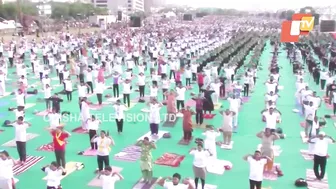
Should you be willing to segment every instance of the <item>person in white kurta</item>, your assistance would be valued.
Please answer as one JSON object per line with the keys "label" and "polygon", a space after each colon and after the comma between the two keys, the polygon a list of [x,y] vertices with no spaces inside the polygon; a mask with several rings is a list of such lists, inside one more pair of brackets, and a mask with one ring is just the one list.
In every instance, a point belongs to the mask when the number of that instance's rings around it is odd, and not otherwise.
{"label": "person in white kurta", "polygon": [[160,121],[161,123],[160,114],[160,110],[163,105],[160,103],[155,99],[151,99],[150,103],[148,104],[149,108],[149,119],[151,135],[158,135],[159,127]]}
{"label": "person in white kurta", "polygon": [[85,130],[87,130],[87,121],[90,117],[90,109],[89,105],[87,101],[87,100],[86,96],[85,99],[84,97],[81,103],[81,114],[82,124],[82,128]]}
{"label": "person in white kurta", "polygon": [[[319,121],[317,116],[315,116],[314,121],[313,119],[312,124],[311,131],[309,131],[310,133],[310,137],[312,138],[316,137],[319,133],[318,134],[320,126],[319,123]],[[314,150],[315,144],[313,143],[308,143],[308,153],[312,155],[314,155]]]}
{"label": "person in white kurta", "polygon": [[0,70],[0,96],[4,96],[6,92],[6,87],[5,83],[6,77],[2,70]]}
{"label": "person in white kurta", "polygon": [[211,128],[203,133],[204,137],[205,135],[204,145],[204,149],[205,149],[209,150],[212,155],[211,157],[210,155],[211,160],[217,160],[217,156],[216,143],[216,139],[219,135],[220,137],[220,133],[215,130],[213,129],[215,128]]}

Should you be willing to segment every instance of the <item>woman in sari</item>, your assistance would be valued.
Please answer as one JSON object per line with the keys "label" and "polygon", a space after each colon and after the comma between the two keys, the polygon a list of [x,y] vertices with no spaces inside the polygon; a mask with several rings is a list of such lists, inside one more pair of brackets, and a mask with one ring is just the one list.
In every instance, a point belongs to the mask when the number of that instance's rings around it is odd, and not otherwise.
{"label": "woman in sari", "polygon": [[154,142],[149,141],[149,138],[145,136],[143,140],[138,141],[136,145],[141,147],[140,166],[142,174],[142,182],[150,183],[152,181],[153,175],[153,169],[152,155],[151,151],[154,149],[156,149],[156,146]]}
{"label": "woman in sari", "polygon": [[70,65],[70,74],[73,75],[77,75],[76,72],[76,63],[73,58],[71,58],[69,59]]}
{"label": "woman in sari", "polygon": [[256,136],[261,139],[261,149],[260,149],[262,156],[265,156],[271,158],[271,160],[267,161],[267,163],[264,168],[264,171],[268,172],[272,171],[274,160],[274,154],[273,145],[274,141],[280,139],[280,137],[275,132],[271,132],[271,129],[266,128],[265,131],[263,131],[259,132]]}
{"label": "woman in sari", "polygon": [[105,69],[103,66],[98,70],[98,78],[97,76],[98,82],[105,83],[104,73]]}
{"label": "woman in sari", "polygon": [[174,116],[177,112],[176,105],[176,98],[177,94],[172,88],[169,92],[167,91],[164,95],[166,96],[167,102],[167,112],[169,115],[174,114]]}

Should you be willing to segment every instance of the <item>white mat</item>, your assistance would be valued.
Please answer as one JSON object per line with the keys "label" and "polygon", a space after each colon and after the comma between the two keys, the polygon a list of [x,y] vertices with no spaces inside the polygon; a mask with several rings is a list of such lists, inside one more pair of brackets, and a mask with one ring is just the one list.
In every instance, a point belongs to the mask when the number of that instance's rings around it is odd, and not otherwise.
{"label": "white mat", "polygon": [[310,161],[314,159],[314,155],[309,153],[309,151],[307,150],[300,150],[300,153],[304,159]]}
{"label": "white mat", "polygon": [[291,110],[295,113],[299,113],[300,111],[297,109],[293,109]]}
{"label": "white mat", "polygon": [[9,92],[5,92],[3,96],[0,96],[0,98],[3,98],[8,96],[12,93]]}
{"label": "white mat", "polygon": [[300,134],[301,138],[303,143],[308,143],[308,137],[307,139],[304,131],[301,131]]}
{"label": "white mat", "polygon": [[[67,173],[67,174],[62,176],[61,179],[61,180],[68,176],[69,175],[77,170],[78,165],[80,165],[83,163],[79,162],[68,162],[67,164],[66,162],[66,167],[65,169]],[[47,176],[46,175],[43,179],[43,180],[47,180]]]}
{"label": "white mat", "polygon": [[324,179],[320,181],[316,179],[314,172],[312,169],[307,169],[306,172],[306,180],[308,185],[307,188],[310,189],[329,189],[329,187],[327,173],[325,174]]}
{"label": "white mat", "polygon": [[[278,155],[279,157],[282,151],[280,146],[279,145],[275,145],[272,147],[273,149],[274,156],[278,157]],[[257,148],[260,152],[261,148],[261,144],[260,143],[257,147]]]}
{"label": "white mat", "polygon": [[283,90],[284,88],[284,86],[278,86],[278,90]]}
{"label": "white mat", "polygon": [[231,150],[233,147],[234,141],[231,141],[229,145],[222,144],[221,147],[222,149],[226,149]]}
{"label": "white mat", "polygon": [[[2,145],[2,146],[7,147],[16,147],[16,140],[14,139],[11,140],[3,144]],[[26,134],[27,140],[27,141],[31,140],[37,137],[38,136],[39,136],[38,134],[28,133]]]}
{"label": "white mat", "polygon": [[26,103],[25,105],[25,109],[28,109],[35,106],[37,104],[33,103]]}
{"label": "white mat", "polygon": [[151,111],[149,109],[145,108],[144,108],[140,110],[143,112],[148,113]]}
{"label": "white mat", "polygon": [[52,77],[51,80],[55,81],[59,81],[59,78],[57,77]]}
{"label": "white mat", "polygon": [[233,167],[231,166],[233,166],[231,162],[224,160],[218,160],[210,159],[208,164],[209,164],[206,168],[209,173],[220,175],[223,175],[225,171],[225,166]]}
{"label": "white mat", "polygon": [[151,136],[151,132],[149,132],[137,139],[139,140],[136,141],[142,140],[145,138],[143,137],[148,137],[150,141],[154,141],[155,142],[162,138],[165,133],[168,133],[168,131],[159,131],[156,139],[155,137]]}

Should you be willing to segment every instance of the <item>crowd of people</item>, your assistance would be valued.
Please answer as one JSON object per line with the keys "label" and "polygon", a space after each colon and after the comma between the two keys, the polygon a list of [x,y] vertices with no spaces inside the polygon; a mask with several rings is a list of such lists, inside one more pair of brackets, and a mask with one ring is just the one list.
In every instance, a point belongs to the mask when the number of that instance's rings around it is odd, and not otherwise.
{"label": "crowd of people", "polygon": [[[50,36],[38,41],[34,39],[30,41],[25,36],[17,40],[0,42],[0,96],[8,96],[10,92],[6,86],[8,79],[16,79],[14,88],[16,107],[9,109],[15,113],[16,119],[5,124],[15,128],[15,138],[19,161],[12,159],[6,150],[0,152],[0,189],[14,189],[12,168],[14,164],[24,165],[27,157],[27,129],[32,125],[25,120],[26,94],[43,93],[49,123],[48,130],[51,134],[54,146],[55,160],[41,169],[47,174],[47,189],[61,189],[61,177],[67,174],[66,165],[66,148],[67,140],[71,135],[61,121],[62,116],[70,112],[61,109],[63,103],[77,102],[82,122],[82,130],[88,133],[91,150],[97,151],[97,165],[103,189],[113,189],[116,181],[124,179],[121,174],[113,172],[110,161],[111,147],[116,144],[111,133],[100,129],[101,121],[92,114],[92,110],[98,110],[108,103],[113,106],[117,134],[122,134],[125,122],[125,112],[132,107],[131,97],[138,93],[138,102],[148,105],[142,111],[148,113],[149,117],[148,123],[151,136],[138,141],[137,145],[141,148],[140,167],[144,183],[151,183],[154,176],[153,167],[152,150],[156,149],[155,141],[158,137],[161,123],[160,112],[165,106],[168,114],[182,119],[183,142],[187,144],[192,143],[194,123],[199,127],[204,124],[204,119],[211,119],[225,99],[230,104],[228,109],[219,108],[223,121],[219,124],[208,125],[202,139],[196,138],[197,147],[190,150],[190,154],[194,157],[193,165],[194,179],[184,178],[178,173],[157,180],[157,184],[169,189],[176,188],[205,189],[208,161],[216,167],[217,153],[217,145],[232,148],[233,133],[238,132],[240,108],[253,93],[257,81],[265,84],[265,109],[261,111],[261,116],[266,125],[264,130],[255,135],[261,140],[261,147],[252,155],[247,155],[243,158],[250,164],[250,173],[249,180],[251,189],[261,189],[262,183],[265,173],[275,171],[280,176],[284,175],[279,167],[274,164],[274,142],[287,136],[277,126],[281,121],[281,113],[277,106],[277,101],[280,97],[279,91],[283,89],[280,73],[281,67],[278,63],[278,57],[282,47],[286,49],[289,61],[293,66],[293,72],[297,78],[295,99],[298,103],[305,118],[305,132],[303,137],[309,142],[309,153],[314,157],[314,171],[317,179],[322,180],[325,174],[328,151],[328,144],[335,143],[334,139],[321,131],[323,124],[317,114],[324,100],[310,89],[304,76],[313,77],[317,84],[321,84],[321,90],[325,90],[328,102],[333,105],[333,115],[336,111],[336,85],[334,79],[335,52],[329,50],[335,44],[319,44],[317,35],[301,44],[281,44],[278,40],[278,31],[273,22],[249,21],[240,18],[233,23],[224,18],[205,17],[189,23],[177,21],[150,23],[140,29],[123,28],[86,34],[72,34],[65,32],[58,36]],[[261,62],[260,57],[269,40],[272,46],[273,53],[271,62]],[[269,78],[265,81],[259,79],[257,75],[261,65],[267,64],[269,69]],[[195,103],[195,107],[191,107],[185,102],[189,100],[186,94],[194,87],[198,87],[197,92],[191,93],[191,98]],[[60,84],[52,85],[51,75],[56,74]],[[318,55],[322,64],[319,70],[313,54]],[[29,80],[32,75],[40,80],[37,85]],[[97,98],[97,104],[88,100],[94,94]],[[112,89],[113,94],[109,97],[105,96],[107,89]],[[215,139],[222,135],[224,140],[217,143]],[[15,69],[15,76],[10,73],[11,68]],[[64,89],[60,92],[56,91],[57,86]],[[60,94],[67,95],[64,100]]]}

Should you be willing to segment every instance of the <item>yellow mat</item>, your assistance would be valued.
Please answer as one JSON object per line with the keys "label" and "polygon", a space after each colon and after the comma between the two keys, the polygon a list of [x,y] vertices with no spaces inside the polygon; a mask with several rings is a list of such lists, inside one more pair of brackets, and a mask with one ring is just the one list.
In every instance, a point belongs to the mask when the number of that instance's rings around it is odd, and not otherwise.
{"label": "yellow mat", "polygon": [[217,110],[221,109],[222,105],[222,103],[216,103],[218,104],[214,104],[214,109]]}
{"label": "yellow mat", "polygon": [[9,92],[5,92],[3,96],[0,96],[0,98],[3,98],[8,96],[12,93]]}
{"label": "yellow mat", "polygon": [[[77,166],[75,165],[79,164],[83,164],[80,162],[68,162],[67,164],[66,162],[66,167],[65,169],[67,173],[67,174],[61,177],[61,180],[68,176],[69,175],[77,170]],[[43,180],[47,180],[47,176],[46,175],[43,179]]]}
{"label": "yellow mat", "polygon": [[198,129],[205,129],[206,128],[206,124],[204,123],[200,125],[198,125],[195,123],[193,123],[192,126],[193,128]]}

